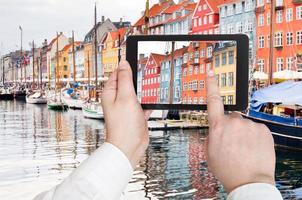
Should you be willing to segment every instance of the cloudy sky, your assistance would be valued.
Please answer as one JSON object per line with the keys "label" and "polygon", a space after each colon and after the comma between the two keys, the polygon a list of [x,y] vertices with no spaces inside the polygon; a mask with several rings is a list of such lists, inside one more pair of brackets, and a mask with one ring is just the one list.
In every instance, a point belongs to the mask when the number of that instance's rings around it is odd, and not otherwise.
{"label": "cloudy sky", "polygon": [[[30,41],[35,40],[36,44],[41,45],[44,38],[51,40],[57,32],[63,31],[67,36],[71,36],[72,29],[75,31],[76,40],[83,40],[84,36],[93,25],[93,15],[94,3],[97,2],[98,20],[101,20],[101,16],[104,15],[114,21],[118,21],[122,17],[126,20],[135,23],[137,19],[141,16],[141,12],[145,9],[145,0],[0,0],[0,23],[1,27],[0,36],[0,55],[20,48],[20,36],[19,25],[23,26],[24,37],[23,46],[28,49]],[[157,0],[151,0],[150,5],[159,1]]]}

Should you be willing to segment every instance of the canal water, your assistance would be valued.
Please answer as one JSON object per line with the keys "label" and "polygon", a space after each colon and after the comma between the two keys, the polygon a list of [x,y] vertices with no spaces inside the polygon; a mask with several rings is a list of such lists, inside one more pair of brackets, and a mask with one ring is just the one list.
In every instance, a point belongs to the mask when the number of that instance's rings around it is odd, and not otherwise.
{"label": "canal water", "polygon": [[[32,105],[14,101],[0,101],[0,200],[29,200],[39,193],[49,189],[59,183],[100,145],[104,142],[104,125],[102,121],[84,119],[80,111],[56,112],[48,110],[46,105]],[[126,199],[225,199],[225,193],[221,185],[208,170],[204,152],[205,131],[175,131],[171,132],[150,132],[150,145],[146,153],[127,188],[125,193]],[[288,151],[277,149],[277,184],[285,199],[302,199],[302,152]]]}

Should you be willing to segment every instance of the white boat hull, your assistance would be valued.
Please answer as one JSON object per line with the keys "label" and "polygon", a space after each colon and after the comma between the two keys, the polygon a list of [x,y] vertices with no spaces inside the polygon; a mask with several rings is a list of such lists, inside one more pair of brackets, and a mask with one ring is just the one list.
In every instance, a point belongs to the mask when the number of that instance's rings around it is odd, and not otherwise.
{"label": "white boat hull", "polygon": [[94,103],[86,103],[83,105],[82,112],[83,110],[83,115],[85,118],[96,119],[104,119],[104,116],[102,108],[100,104]]}
{"label": "white boat hull", "polygon": [[68,107],[74,109],[82,109],[83,105],[83,100],[79,99],[74,99],[66,97],[63,97],[62,99],[65,104],[67,104]]}
{"label": "white boat hull", "polygon": [[47,99],[42,97],[43,98],[34,98],[26,97],[26,103],[33,104],[46,104],[47,103]]}

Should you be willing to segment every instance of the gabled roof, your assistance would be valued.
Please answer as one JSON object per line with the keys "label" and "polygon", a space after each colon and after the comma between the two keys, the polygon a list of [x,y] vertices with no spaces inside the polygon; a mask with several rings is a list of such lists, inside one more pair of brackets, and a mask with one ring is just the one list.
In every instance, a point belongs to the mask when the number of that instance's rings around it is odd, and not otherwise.
{"label": "gabled roof", "polygon": [[167,57],[165,55],[152,53],[151,52],[150,57],[154,57],[153,58],[156,63],[156,65],[160,67],[161,65],[160,66],[161,62]]}
{"label": "gabled roof", "polygon": [[[175,4],[173,0],[166,0],[165,2],[161,3],[154,4],[149,10],[149,17],[154,17],[158,15],[167,8],[171,5],[174,5]],[[146,16],[142,16],[134,25],[135,27],[140,26],[141,26],[145,23],[144,18]]]}
{"label": "gabled roof", "polygon": [[226,1],[227,0],[205,0],[210,7],[213,11],[215,13],[219,13],[219,11],[218,7]]}
{"label": "gabled roof", "polygon": [[[73,46],[71,45],[73,44],[67,44],[62,50],[62,51],[66,51]],[[81,44],[81,42],[77,41],[76,40],[74,45],[77,46]]]}
{"label": "gabled roof", "polygon": [[[188,48],[190,47],[185,47],[178,49],[174,51],[174,58],[180,57],[183,56],[187,51],[188,53]],[[168,60],[171,59],[171,54],[172,53],[168,54],[164,60]]]}

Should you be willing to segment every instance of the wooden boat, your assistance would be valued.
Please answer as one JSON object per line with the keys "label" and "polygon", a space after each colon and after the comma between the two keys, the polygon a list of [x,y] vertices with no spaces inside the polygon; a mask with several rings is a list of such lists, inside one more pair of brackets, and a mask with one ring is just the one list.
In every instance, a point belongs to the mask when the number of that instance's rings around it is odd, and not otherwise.
{"label": "wooden boat", "polygon": [[47,98],[44,92],[39,90],[34,92],[33,92],[27,95],[26,98],[26,103],[33,104],[46,104],[47,102]]}
{"label": "wooden boat", "polygon": [[84,101],[83,103],[83,101],[80,96],[77,95],[77,93],[69,94],[68,94],[66,90],[61,92],[63,93],[62,95],[62,99],[63,101],[69,108],[74,109],[82,109]]}
{"label": "wooden boat", "polygon": [[246,114],[242,114],[244,117],[252,120],[258,123],[262,123],[266,125],[270,130],[275,140],[275,144],[284,147],[298,149],[302,150],[302,82],[288,81],[262,89],[257,91],[252,95],[250,108]]}
{"label": "wooden boat", "polygon": [[[68,107],[62,100],[62,94],[63,93],[59,92],[59,97],[57,97],[57,88],[59,84],[60,86],[60,76],[58,76],[58,68],[59,64],[58,49],[59,43],[58,45],[59,36],[57,32],[56,47],[56,58],[57,62],[55,68],[55,73],[54,94],[50,94],[52,93],[49,91],[48,102],[47,100],[48,109],[59,111],[65,110],[69,108]],[[58,82],[57,80],[58,78]]]}
{"label": "wooden boat", "polygon": [[91,102],[85,102],[83,105],[82,109],[83,115],[85,118],[96,119],[104,119],[103,109],[102,108],[101,103],[97,102],[89,101]]}

